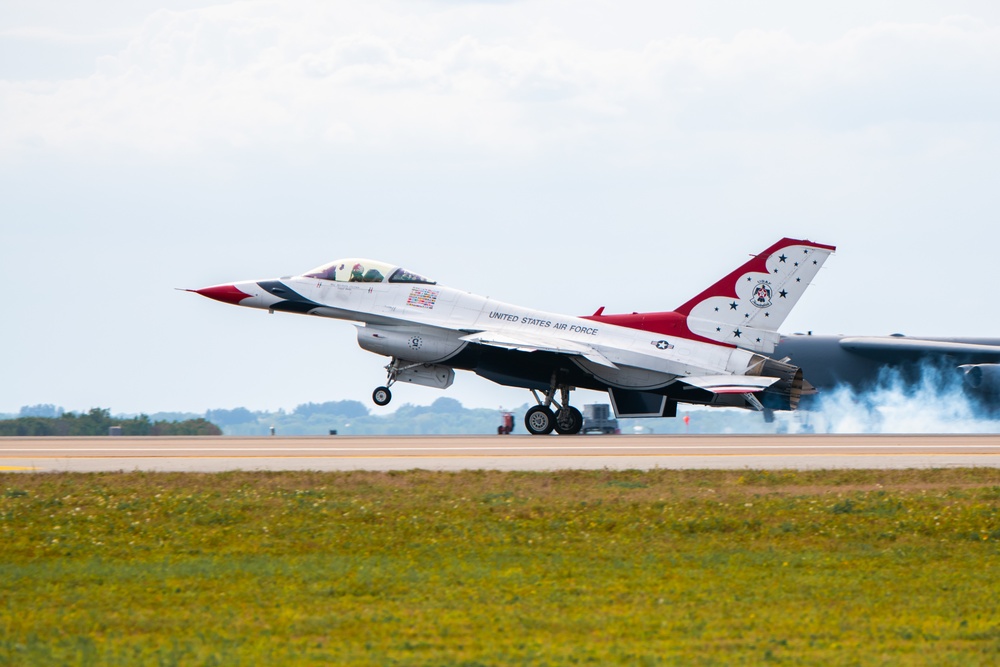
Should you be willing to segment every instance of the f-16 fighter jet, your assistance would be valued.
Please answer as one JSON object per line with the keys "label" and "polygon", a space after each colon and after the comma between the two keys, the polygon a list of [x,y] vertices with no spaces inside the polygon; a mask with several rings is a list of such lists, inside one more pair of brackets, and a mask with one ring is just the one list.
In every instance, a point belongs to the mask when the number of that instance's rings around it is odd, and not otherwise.
{"label": "f-16 fighter jet", "polygon": [[835,247],[785,237],[673,311],[606,315],[603,306],[590,316],[572,316],[526,308],[443,286],[424,276],[389,263],[359,258],[339,259],[294,277],[220,284],[191,291],[222,302],[261,309],[313,315],[355,322],[360,347],[389,358],[386,383],[373,391],[374,403],[385,406],[391,399],[390,387],[401,381],[445,389],[453,383],[456,369],[466,370],[503,385],[530,389],[537,403],[526,413],[525,426],[531,434],[576,434],[582,429],[582,414],[569,403],[572,388],[607,391],[617,417],[675,417],[678,403],[779,410],[795,410],[801,397],[815,391],[797,366],[769,357],[780,338],[777,330]]}

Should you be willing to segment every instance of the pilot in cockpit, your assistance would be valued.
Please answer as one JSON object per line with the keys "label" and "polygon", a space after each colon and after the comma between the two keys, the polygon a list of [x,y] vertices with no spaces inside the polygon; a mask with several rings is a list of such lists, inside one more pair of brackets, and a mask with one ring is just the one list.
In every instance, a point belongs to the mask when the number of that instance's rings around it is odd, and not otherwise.
{"label": "pilot in cockpit", "polygon": [[382,282],[384,278],[382,274],[374,268],[370,269],[366,272],[361,264],[359,263],[353,266],[349,280],[351,282]]}

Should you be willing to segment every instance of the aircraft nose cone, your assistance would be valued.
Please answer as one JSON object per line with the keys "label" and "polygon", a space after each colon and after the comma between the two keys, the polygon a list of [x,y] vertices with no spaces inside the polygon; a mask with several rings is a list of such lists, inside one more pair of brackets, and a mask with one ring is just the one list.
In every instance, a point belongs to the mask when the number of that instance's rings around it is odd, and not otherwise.
{"label": "aircraft nose cone", "polygon": [[219,301],[236,305],[240,305],[240,302],[252,295],[243,292],[234,285],[227,284],[214,286],[198,289],[193,291],[203,296]]}

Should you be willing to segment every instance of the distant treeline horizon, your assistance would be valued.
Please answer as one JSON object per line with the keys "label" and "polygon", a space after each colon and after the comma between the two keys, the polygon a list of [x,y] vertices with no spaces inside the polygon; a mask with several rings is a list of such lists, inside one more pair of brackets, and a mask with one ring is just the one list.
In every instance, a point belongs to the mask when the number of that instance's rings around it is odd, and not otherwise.
{"label": "distant treeline horizon", "polygon": [[[70,413],[52,404],[41,404],[22,407],[17,415],[0,414],[0,435],[107,435],[109,426],[121,425],[123,435],[208,435],[200,429],[210,426],[227,436],[259,436],[276,435],[453,435],[496,434],[504,411],[490,408],[467,408],[454,398],[442,396],[429,405],[402,404],[392,413],[381,414],[360,401],[346,400],[301,404],[292,410],[252,410],[242,407],[227,409],[208,409],[204,413],[182,412],[112,415],[108,409],[94,408],[83,414]],[[621,433],[763,433],[775,431],[775,425],[765,424],[759,415],[743,411],[724,409],[698,409],[691,411],[681,410],[691,417],[688,424],[681,419],[620,419]],[[525,404],[505,411],[514,414],[514,435],[526,434],[522,418],[531,405]],[[57,420],[65,418],[58,423],[64,432],[42,433],[38,420]],[[68,428],[88,430],[84,434]],[[93,415],[96,410],[102,416],[99,420]],[[191,428],[198,432],[178,431]]]}
{"label": "distant treeline horizon", "polygon": [[[405,434],[494,433],[501,420],[501,410],[464,407],[458,400],[442,396],[429,406],[405,404],[392,413],[382,415],[372,414],[370,409],[360,401],[348,400],[301,404],[293,410],[253,411],[243,407],[228,409],[209,409],[202,413],[178,412],[161,412],[150,415],[112,415],[108,408],[93,408],[87,413],[74,413],[52,404],[24,405],[17,415],[0,415],[0,435],[107,435],[109,427],[120,426],[122,435],[254,435]],[[522,417],[527,406],[518,409]]]}
{"label": "distant treeline horizon", "polygon": [[153,420],[145,414],[127,418],[111,416],[109,409],[93,408],[85,413],[79,413],[59,411],[55,416],[26,415],[0,421],[0,436],[96,436],[109,435],[113,427],[125,436],[209,435],[222,435],[222,429],[203,418],[186,419],[181,421],[161,420]]}

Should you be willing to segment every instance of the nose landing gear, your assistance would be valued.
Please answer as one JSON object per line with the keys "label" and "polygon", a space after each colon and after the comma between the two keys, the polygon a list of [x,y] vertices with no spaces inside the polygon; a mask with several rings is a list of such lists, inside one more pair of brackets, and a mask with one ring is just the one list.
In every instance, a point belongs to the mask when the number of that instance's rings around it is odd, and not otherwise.
{"label": "nose landing gear", "polygon": [[389,389],[396,381],[398,374],[402,369],[397,358],[392,357],[390,363],[385,366],[387,373],[387,381],[385,385],[377,387],[373,392],[372,397],[373,402],[379,406],[385,406],[391,401],[392,395]]}
{"label": "nose landing gear", "polygon": [[378,386],[373,392],[372,399],[375,404],[379,406],[386,406],[391,400],[392,396],[388,386]]}
{"label": "nose landing gear", "polygon": [[387,405],[391,399],[390,387],[398,381],[441,389],[446,389],[453,383],[455,376],[454,369],[448,366],[429,363],[407,361],[393,356],[390,362],[385,368],[387,372],[387,382],[382,386],[376,388],[372,395],[373,401],[380,406]]}

